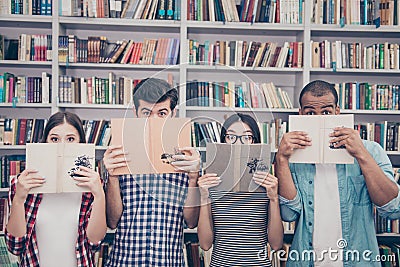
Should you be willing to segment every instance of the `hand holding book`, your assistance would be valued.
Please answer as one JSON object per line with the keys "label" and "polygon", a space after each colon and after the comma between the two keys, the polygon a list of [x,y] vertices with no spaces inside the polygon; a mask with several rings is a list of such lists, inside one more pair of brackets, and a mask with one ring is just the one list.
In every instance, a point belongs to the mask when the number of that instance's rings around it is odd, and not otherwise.
{"label": "hand holding book", "polygon": [[328,135],[333,139],[330,139],[330,144],[335,148],[339,148],[343,146],[351,156],[357,158],[368,153],[363,144],[360,136],[357,130],[351,129],[353,128],[339,127],[335,127],[333,132]]}
{"label": "hand holding book", "polygon": [[215,173],[207,173],[198,178],[199,192],[200,190],[201,199],[204,200],[208,199],[209,195],[209,188],[214,187],[220,184],[221,182],[221,178]]}
{"label": "hand holding book", "polygon": [[15,198],[20,200],[23,204],[24,203],[31,189],[34,188],[42,186],[45,182],[45,177],[43,177],[39,174],[37,170],[31,169],[25,169],[18,177],[18,178],[16,186],[16,193]]}
{"label": "hand holding book", "polygon": [[172,155],[173,162],[171,162],[171,165],[175,167],[175,171],[182,171],[190,173],[191,172],[198,172],[200,169],[200,154],[195,148],[191,147],[186,147],[182,148],[178,148],[177,151],[179,153],[175,153],[175,155]]}
{"label": "hand holding book", "polygon": [[273,175],[266,172],[265,172],[258,171],[253,174],[253,179],[255,183],[265,188],[269,199],[271,200],[269,201],[274,201],[278,200],[278,181],[277,177],[273,176]]}
{"label": "hand holding book", "polygon": [[74,174],[73,179],[77,182],[76,185],[88,188],[95,198],[97,198],[97,196],[102,196],[103,192],[103,190],[100,178],[98,172],[90,168],[82,166],[80,166],[79,169],[74,172]]}
{"label": "hand holding book", "polygon": [[279,148],[277,155],[277,158],[282,157],[286,159],[289,159],[294,152],[295,149],[303,149],[307,147],[312,145],[312,141],[311,139],[306,132],[300,131],[293,131],[283,134],[283,135]]}
{"label": "hand holding book", "polygon": [[121,145],[112,145],[108,147],[103,156],[103,162],[107,171],[108,171],[109,175],[113,176],[114,175],[114,171],[116,168],[127,167],[127,162],[131,161],[127,157],[129,153],[128,151],[123,151],[123,146]]}

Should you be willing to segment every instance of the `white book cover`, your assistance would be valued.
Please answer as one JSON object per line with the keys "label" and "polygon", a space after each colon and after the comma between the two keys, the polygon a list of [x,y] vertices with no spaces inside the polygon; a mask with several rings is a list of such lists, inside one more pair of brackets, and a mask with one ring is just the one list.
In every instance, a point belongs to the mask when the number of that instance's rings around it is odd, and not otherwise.
{"label": "white book cover", "polygon": [[354,158],[349,154],[345,148],[331,148],[329,142],[332,138],[328,135],[333,132],[333,128],[338,127],[342,127],[353,128],[354,122],[353,114],[348,114],[344,115],[314,115],[310,116],[304,115],[289,115],[289,132],[296,131],[305,131],[311,139],[312,145],[302,149],[296,149],[289,160],[292,163],[324,163],[347,164],[354,164]]}
{"label": "white book cover", "polygon": [[71,144],[59,143],[55,144],[43,143],[28,143],[26,146],[26,168],[38,170],[38,174],[46,178],[46,182],[42,186],[34,188],[30,190],[30,194],[41,193],[79,192],[87,192],[90,190],[86,187],[77,186],[76,182],[73,178],[75,169],[76,171],[79,166],[85,166],[90,168],[94,168],[95,164],[94,160],[95,156],[95,149],[94,144]]}

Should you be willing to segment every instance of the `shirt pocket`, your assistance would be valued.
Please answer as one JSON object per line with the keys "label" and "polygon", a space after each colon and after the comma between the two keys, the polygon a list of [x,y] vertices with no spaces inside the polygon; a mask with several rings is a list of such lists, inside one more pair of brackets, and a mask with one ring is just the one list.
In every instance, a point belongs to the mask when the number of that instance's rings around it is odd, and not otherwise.
{"label": "shirt pocket", "polygon": [[366,183],[363,175],[359,175],[355,176],[348,176],[348,182],[352,201],[353,200],[354,205],[369,205],[371,202]]}

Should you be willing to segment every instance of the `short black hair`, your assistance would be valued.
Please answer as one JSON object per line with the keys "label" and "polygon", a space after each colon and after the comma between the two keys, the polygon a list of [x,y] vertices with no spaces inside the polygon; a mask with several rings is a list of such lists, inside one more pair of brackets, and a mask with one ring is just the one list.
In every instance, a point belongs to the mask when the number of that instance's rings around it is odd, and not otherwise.
{"label": "short black hair", "polygon": [[69,124],[75,128],[78,132],[79,136],[79,142],[82,143],[86,143],[85,133],[83,127],[81,119],[75,114],[70,112],[58,112],[54,114],[49,118],[49,119],[44,130],[43,138],[42,139],[42,143],[46,143],[50,131],[55,127],[59,125],[61,125],[65,123]]}
{"label": "short black hair", "polygon": [[316,80],[307,84],[302,90],[299,97],[299,103],[301,108],[302,106],[302,98],[304,94],[310,92],[312,96],[318,97],[323,96],[324,96],[331,93],[334,96],[335,100],[335,104],[337,107],[338,103],[338,95],[333,83],[332,84],[322,80]]}
{"label": "short black hair", "polygon": [[174,110],[178,102],[178,93],[177,89],[173,87],[166,81],[161,79],[155,78],[147,78],[142,80],[137,84],[133,90],[133,100],[136,111],[139,106],[139,99],[151,103],[158,103],[166,101],[168,98],[170,101],[170,107],[171,111]]}
{"label": "short black hair", "polygon": [[222,143],[226,143],[225,141],[226,133],[230,126],[236,122],[242,122],[248,125],[250,128],[253,134],[254,139],[254,143],[261,143],[260,131],[257,123],[254,118],[249,115],[241,113],[235,113],[226,119],[222,126],[220,138]]}

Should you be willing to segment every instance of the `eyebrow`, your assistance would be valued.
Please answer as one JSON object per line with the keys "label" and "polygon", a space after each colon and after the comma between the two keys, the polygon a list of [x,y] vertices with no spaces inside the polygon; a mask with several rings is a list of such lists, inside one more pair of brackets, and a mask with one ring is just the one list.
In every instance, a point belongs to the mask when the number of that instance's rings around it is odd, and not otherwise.
{"label": "eyebrow", "polygon": [[[334,105],[330,104],[331,105],[327,105],[320,107],[323,108],[334,108]],[[315,109],[315,107],[311,106],[304,106],[303,109]]]}
{"label": "eyebrow", "polygon": [[[246,130],[243,132],[248,133],[253,133],[252,130]],[[233,130],[228,130],[225,132],[230,133],[228,132],[237,133]]]}
{"label": "eyebrow", "polygon": [[141,111],[150,111],[151,113],[151,109],[145,108],[141,108],[140,112]]}
{"label": "eyebrow", "polygon": [[331,105],[322,106],[321,108],[334,108],[334,105],[333,105],[329,104]]}

